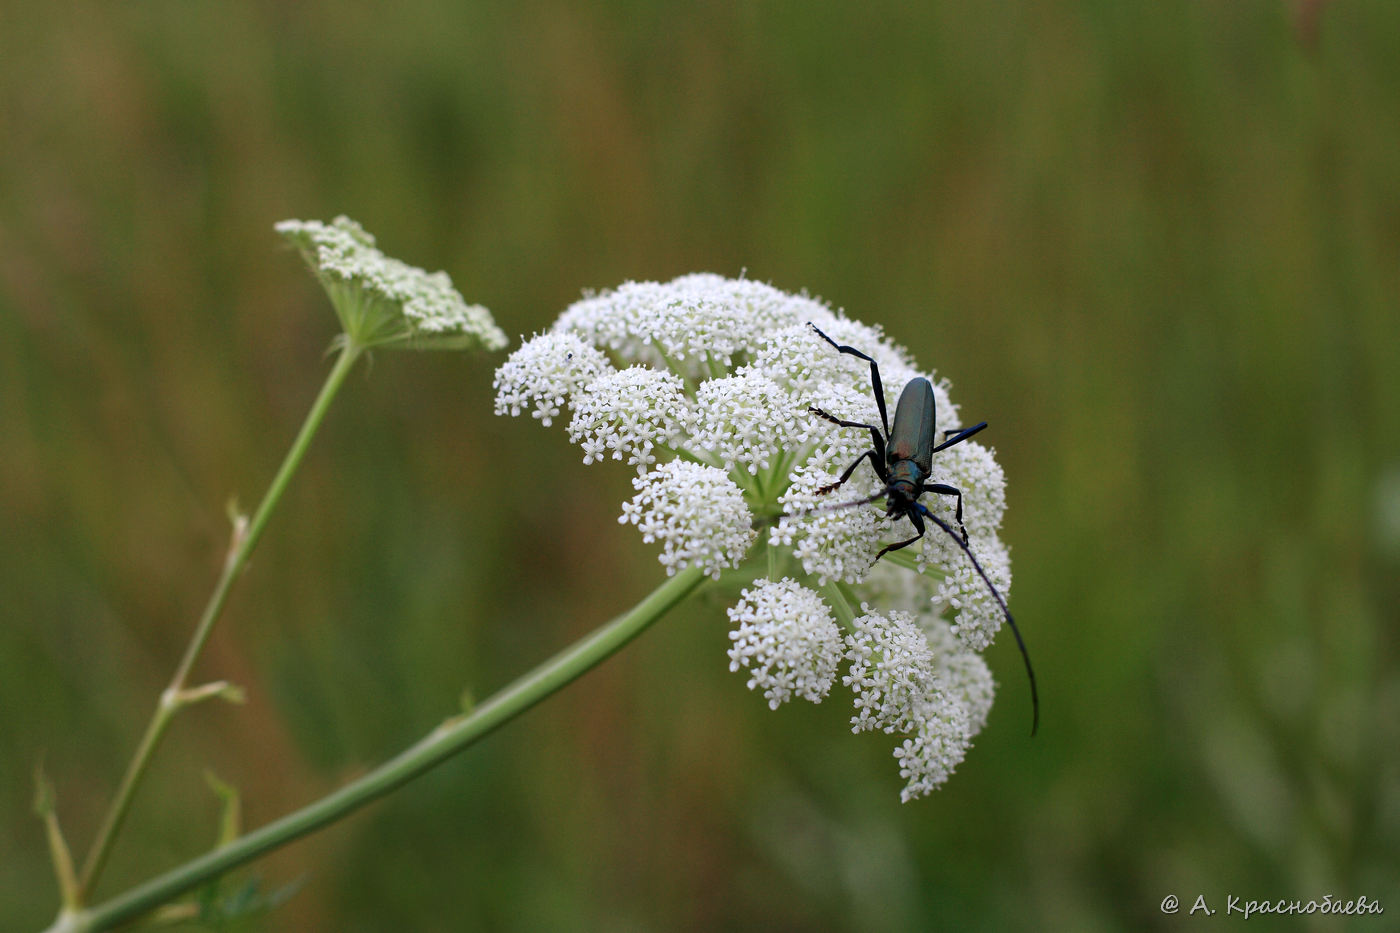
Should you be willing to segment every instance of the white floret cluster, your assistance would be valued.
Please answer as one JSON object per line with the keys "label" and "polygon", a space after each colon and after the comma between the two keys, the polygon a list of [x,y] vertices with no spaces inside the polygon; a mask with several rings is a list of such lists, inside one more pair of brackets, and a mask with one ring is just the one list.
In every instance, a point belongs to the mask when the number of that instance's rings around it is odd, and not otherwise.
{"label": "white floret cluster", "polygon": [[585,464],[609,457],[635,465],[643,472],[656,461],[656,448],[672,448],[686,436],[695,417],[692,404],[685,394],[682,379],[670,372],[639,365],[619,371],[605,372],[582,388],[573,398],[573,417],[568,427],[570,439],[583,449]]}
{"label": "white floret cluster", "polygon": [[[670,574],[692,566],[715,578],[760,555],[767,560],[768,575],[748,584],[731,610],[730,665],[775,708],[795,696],[819,703],[839,679],[854,695],[853,729],[900,737],[895,752],[907,800],[927,793],[947,779],[987,720],[995,688],[981,654],[1001,626],[1003,610],[958,545],[932,523],[922,541],[876,563],[882,547],[914,536],[908,521],[885,516],[880,481],[868,462],[858,464],[839,492],[820,494],[872,446],[868,429],[840,427],[811,414],[814,406],[847,421],[879,425],[869,364],[822,341],[811,326],[877,360],[889,413],[907,381],[921,375],[933,384],[938,432],[961,426],[947,386],[881,333],[812,299],[749,280],[694,273],[666,283],[634,282],[581,299],[566,310],[550,330],[526,340],[496,372],[496,412],[517,416],[527,412],[546,425],[568,413],[567,430],[587,464],[616,459],[636,469],[636,495],[622,507],[621,523],[636,525]],[[997,535],[1005,507],[1005,480],[991,450],[969,440],[935,455],[930,480],[960,487],[971,548],[1004,597],[1010,585],[1009,554]],[[922,503],[952,525],[953,498],[926,493]],[[830,508],[869,497],[878,500],[860,507]]]}
{"label": "white floret cluster", "polygon": [[819,702],[830,692],[843,652],[842,636],[830,610],[818,594],[787,577],[779,581],[762,580],[743,592],[738,603],[727,614],[736,627],[729,635],[733,644],[729,651],[730,670],[736,672],[743,668],[749,671],[748,689],[761,689],[773,710],[795,695],[812,702]]}
{"label": "white floret cluster", "polygon": [[320,221],[287,220],[276,223],[275,230],[297,247],[325,289],[341,321],[346,337],[363,347],[400,346],[426,349],[503,349],[509,342],[484,306],[467,304],[444,271],[430,273],[383,254],[375,245],[375,238],[354,220],[340,215],[327,224]]}
{"label": "white floret cluster", "polygon": [[550,426],[569,400],[600,377],[613,371],[612,365],[602,352],[573,333],[553,332],[536,336],[523,343],[497,371],[495,381],[496,389],[495,414],[517,416],[527,410],[545,426]]}
{"label": "white floret cluster", "polygon": [[660,560],[669,575],[693,565],[717,580],[724,568],[737,566],[751,546],[754,536],[742,492],[725,472],[709,465],[673,459],[651,472],[640,475],[633,480],[638,495],[623,505],[619,522],[637,525],[646,543],[661,542],[663,549]]}

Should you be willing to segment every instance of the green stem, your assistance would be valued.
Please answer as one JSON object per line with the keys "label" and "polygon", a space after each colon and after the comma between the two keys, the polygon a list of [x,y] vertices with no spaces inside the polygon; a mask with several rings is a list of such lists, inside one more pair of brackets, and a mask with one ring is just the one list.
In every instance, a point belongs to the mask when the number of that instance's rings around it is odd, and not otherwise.
{"label": "green stem", "polygon": [[59,884],[63,911],[72,911],[78,909],[77,892],[77,880],[70,851],[64,838],[57,816],[54,790],[43,771],[41,764],[35,768],[35,782],[36,788],[35,811],[44,822],[52,865]]}
{"label": "green stem", "polygon": [[847,593],[838,581],[833,580],[822,586],[839,624],[848,632],[854,631],[854,622],[856,618],[856,613],[847,597]]}
{"label": "green stem", "polygon": [[46,933],[91,933],[133,919],[212,878],[339,819],[436,766],[545,699],[612,655],[690,594],[706,579],[701,571],[692,567],[670,578],[630,611],[611,621],[529,672],[471,711],[446,720],[423,739],[377,769],[305,807],[104,903],[80,912],[65,911]]}
{"label": "green stem", "polygon": [[188,678],[225,606],[232,584],[241,572],[262,534],[271,515],[304,457],[334,398],[362,351],[361,346],[346,342],[300,430],[250,522],[235,521],[235,530],[221,575],[169,685],[162,693],[156,708],[84,863],[77,891],[79,903],[85,903],[99,878],[117,834],[128,812],[136,790],[175,714],[194,699],[187,690]]}

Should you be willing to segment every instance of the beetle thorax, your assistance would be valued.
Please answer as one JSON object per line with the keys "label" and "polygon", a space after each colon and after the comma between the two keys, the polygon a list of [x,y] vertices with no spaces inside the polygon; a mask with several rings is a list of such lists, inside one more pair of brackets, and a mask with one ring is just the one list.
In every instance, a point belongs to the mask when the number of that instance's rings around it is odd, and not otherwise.
{"label": "beetle thorax", "polygon": [[925,473],[913,459],[901,459],[890,463],[888,471],[888,484],[891,489],[897,485],[903,485],[908,487],[908,493],[911,500],[916,499],[921,491],[923,482],[926,478]]}

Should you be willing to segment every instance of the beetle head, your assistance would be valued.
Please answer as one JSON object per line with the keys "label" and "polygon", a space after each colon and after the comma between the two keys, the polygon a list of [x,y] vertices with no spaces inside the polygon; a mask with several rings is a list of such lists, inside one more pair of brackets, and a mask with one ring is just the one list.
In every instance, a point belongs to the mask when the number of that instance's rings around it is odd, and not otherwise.
{"label": "beetle head", "polygon": [[904,514],[914,510],[920,491],[916,486],[905,480],[897,480],[889,484],[886,490],[887,496],[886,515]]}

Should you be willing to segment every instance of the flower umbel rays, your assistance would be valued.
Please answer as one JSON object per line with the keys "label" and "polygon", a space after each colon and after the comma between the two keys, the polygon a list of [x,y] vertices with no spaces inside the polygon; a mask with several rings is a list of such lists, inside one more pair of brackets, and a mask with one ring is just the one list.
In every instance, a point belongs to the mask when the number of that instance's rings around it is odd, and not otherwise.
{"label": "flower umbel rays", "polygon": [[[622,507],[621,523],[636,525],[647,543],[657,543],[668,575],[692,566],[717,579],[749,580],[732,609],[730,663],[775,709],[794,696],[820,703],[839,679],[854,697],[853,728],[894,735],[905,801],[926,794],[946,781],[987,721],[995,686],[979,652],[991,643],[1003,620],[1002,608],[961,548],[936,527],[896,559],[876,560],[884,546],[914,536],[906,516],[884,514],[883,483],[867,463],[859,463],[837,493],[822,493],[872,446],[868,429],[837,426],[811,413],[816,407],[846,421],[880,425],[868,363],[836,351],[808,325],[814,325],[838,343],[859,347],[879,364],[889,412],[905,383],[920,375],[932,383],[937,432],[961,426],[945,381],[917,367],[910,355],[875,328],[853,320],[814,299],[744,279],[694,273],[666,283],[634,282],[584,298],[565,310],[551,330],[524,341],[495,375],[497,414],[530,414],[546,425],[567,414],[568,433],[588,463],[619,459],[637,471],[635,496]],[[929,481],[963,490],[963,523],[983,570],[1005,596],[1011,578],[1007,550],[998,535],[1005,506],[1005,478],[990,449],[969,441],[934,455]],[[928,511],[950,525],[955,521],[951,496],[926,495]],[[744,573],[750,559],[766,570]]]}
{"label": "flower umbel rays", "polygon": [[318,221],[286,220],[276,224],[276,230],[298,248],[326,291],[342,323],[344,338],[364,348],[384,346],[429,349],[504,349],[508,340],[483,306],[466,304],[445,272],[429,273],[386,255],[375,247],[375,238],[354,221],[341,215],[328,224]]}

